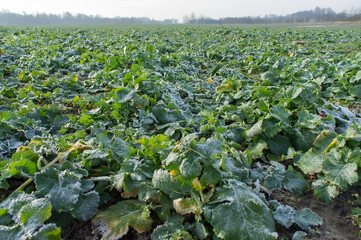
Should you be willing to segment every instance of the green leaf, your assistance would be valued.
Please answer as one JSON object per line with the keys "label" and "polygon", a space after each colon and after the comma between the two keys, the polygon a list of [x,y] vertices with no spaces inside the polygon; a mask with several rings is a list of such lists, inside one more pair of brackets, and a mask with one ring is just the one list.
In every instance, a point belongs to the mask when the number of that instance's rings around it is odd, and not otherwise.
{"label": "green leaf", "polygon": [[152,219],[150,218],[150,214],[149,207],[145,204],[139,201],[135,200],[126,200],[118,202],[117,204],[111,206],[105,210],[99,212],[93,217],[92,222],[99,225],[97,227],[103,234],[103,240],[112,239],[118,239],[125,235],[128,231],[130,226],[135,229],[139,233],[149,231],[152,227]]}
{"label": "green leaf", "polygon": [[115,137],[111,143],[110,149],[112,153],[113,156],[119,161],[130,158],[131,154],[131,149],[128,143],[118,137]]}
{"label": "green leaf", "polygon": [[339,193],[335,185],[330,184],[326,179],[322,178],[320,178],[320,179],[312,183],[312,187],[314,188],[314,196],[318,198],[319,200],[323,202],[330,203],[334,197],[335,198]]}
{"label": "green leaf", "polygon": [[173,240],[177,239],[188,240],[193,240],[192,236],[186,231],[184,225],[183,227],[182,223],[184,219],[178,215],[174,215],[176,216],[171,216],[164,224],[157,227],[153,232],[151,238],[153,240]]}
{"label": "green leaf", "polygon": [[261,139],[254,143],[253,143],[248,147],[249,153],[253,159],[255,159],[259,158],[263,156],[263,150],[267,149],[268,145],[267,142],[262,139]]}
{"label": "green leaf", "polygon": [[304,240],[307,235],[308,234],[302,231],[296,231],[293,236],[292,239],[293,240]]}
{"label": "green leaf", "polygon": [[350,88],[349,89],[349,93],[351,96],[360,97],[361,95],[361,85],[356,85]]}
{"label": "green leaf", "polygon": [[198,237],[198,239],[204,240],[205,239],[210,235],[208,230],[207,229],[204,225],[204,224],[200,222],[195,222],[197,223],[192,224],[190,228],[190,230],[193,234],[194,235]]}
{"label": "green leaf", "polygon": [[19,218],[21,224],[26,228],[32,231],[32,232],[36,231],[39,226],[43,224],[46,220],[50,218],[51,214],[51,211],[52,207],[49,201],[45,199],[36,199],[22,207],[18,214],[18,218]]}
{"label": "green leaf", "polygon": [[327,158],[323,164],[323,171],[327,180],[333,184],[335,184],[343,188],[354,183],[358,181],[357,164],[355,163],[347,163],[341,162],[333,158]]}
{"label": "green leaf", "polygon": [[272,107],[272,112],[273,112],[272,116],[281,121],[285,124],[288,125],[289,123],[288,117],[291,116],[291,112],[283,106],[281,105],[276,105]]}
{"label": "green leaf", "polygon": [[285,227],[288,228],[294,223],[294,219],[295,209],[289,206],[280,205],[276,210],[274,213],[274,219],[279,223]]}
{"label": "green leaf", "polygon": [[218,139],[214,138],[209,138],[203,143],[199,143],[194,146],[194,149],[199,153],[211,159],[216,155],[222,152],[222,145],[220,141]]}
{"label": "green leaf", "polygon": [[204,168],[203,173],[200,179],[200,182],[205,186],[211,185],[215,185],[219,182],[221,178],[221,174],[219,170],[215,169],[212,165],[209,165]]}
{"label": "green leaf", "polygon": [[160,123],[160,124],[164,124],[171,123],[179,121],[186,120],[186,119],[181,110],[177,109],[170,109],[163,103],[159,103],[153,107],[152,111],[154,115]]}
{"label": "green leaf", "polygon": [[134,105],[136,108],[140,108],[142,109],[146,107],[147,105],[148,107],[149,101],[147,95],[145,95],[141,96],[137,94],[137,95],[134,96],[133,101]]}
{"label": "green leaf", "polygon": [[261,120],[259,121],[255,124],[248,130],[246,132],[246,137],[251,138],[252,138],[259,135],[263,133],[263,127],[262,129],[263,121],[264,120]]}
{"label": "green leaf", "polygon": [[41,226],[37,232],[35,233],[31,239],[32,240],[61,240],[61,228],[59,228],[54,224],[48,224]]}
{"label": "green leaf", "polygon": [[213,230],[219,238],[232,240],[233,239],[276,239],[275,224],[269,209],[260,197],[254,193],[250,187],[243,183],[235,180],[230,180],[222,187],[218,187],[209,204],[205,205],[205,213],[207,221],[213,226]]}
{"label": "green leaf", "polygon": [[295,133],[292,139],[293,146],[294,146],[296,150],[308,151],[312,146],[313,148],[313,143],[317,136],[318,136],[318,132],[314,132],[310,130],[298,130],[297,128],[293,130],[295,131]]}
{"label": "green leaf", "polygon": [[323,160],[323,156],[319,153],[316,152],[312,149],[309,150],[309,151],[304,154],[299,155],[295,157],[294,161],[295,165],[299,167],[302,171],[303,173],[308,174],[313,173],[317,173],[321,171],[322,169]]}
{"label": "green leaf", "polygon": [[[7,224],[12,224],[12,226],[0,225],[0,239],[53,239],[60,240],[60,229],[53,224],[44,224],[44,222],[50,218],[52,209],[51,203],[46,198],[37,198],[33,195],[22,193],[16,193],[0,204],[0,208],[3,212],[8,214],[4,216],[11,215],[13,220]],[[0,217],[3,218],[4,214]]]}
{"label": "green leaf", "polygon": [[193,159],[185,158],[179,168],[180,172],[185,180],[193,179],[194,178],[200,175],[202,171],[202,166],[198,159]]}
{"label": "green leaf", "polygon": [[21,147],[21,150],[13,154],[10,162],[8,168],[8,172],[12,175],[17,175],[15,174],[21,173],[26,176],[30,178],[32,178],[38,170],[37,165],[37,160],[39,159],[39,155],[35,153],[29,149],[25,147]]}
{"label": "green leaf", "polygon": [[82,191],[80,177],[72,172],[65,170],[60,172],[53,168],[46,168],[46,169],[35,175],[35,180],[36,186],[38,190],[38,195],[42,197],[47,197],[50,201],[55,209],[59,211],[69,211],[74,207],[78,200],[79,196]]}
{"label": "green leaf", "polygon": [[287,99],[294,99],[298,97],[301,93],[303,90],[303,88],[302,87],[290,86],[289,88],[288,86],[284,92],[284,97]]}
{"label": "green leaf", "polygon": [[273,117],[269,117],[271,118],[264,119],[262,125],[263,130],[264,128],[264,132],[266,136],[271,138],[277,135],[282,129],[279,120]]}
{"label": "green leaf", "polygon": [[266,187],[270,190],[276,189],[280,189],[282,187],[282,183],[284,178],[285,177],[279,174],[274,173],[270,173],[265,177],[264,182],[265,187]]}
{"label": "green leaf", "polygon": [[291,143],[288,137],[280,135],[277,135],[269,139],[267,139],[267,141],[269,148],[273,154],[278,155],[287,154],[288,149],[291,145]]}
{"label": "green leaf", "polygon": [[352,80],[353,81],[349,81],[352,83],[357,82],[361,80],[361,70],[359,71],[358,71]]}
{"label": "green leaf", "polygon": [[115,91],[115,95],[114,99],[118,102],[120,103],[124,103],[131,100],[134,95],[136,94],[134,90],[130,91],[128,89],[124,88],[120,88]]}
{"label": "green leaf", "polygon": [[187,190],[182,187],[182,183],[178,180],[173,180],[169,173],[165,170],[161,169],[155,171],[153,177],[152,182],[154,187],[161,190],[171,198],[174,199],[182,197],[183,195],[186,191],[191,189],[191,185]]}
{"label": "green leaf", "polygon": [[294,216],[295,222],[295,223],[303,229],[307,230],[312,226],[322,225],[322,220],[319,216],[309,209],[307,208],[306,208],[296,212]]}
{"label": "green leaf", "polygon": [[290,191],[294,194],[296,195],[300,195],[307,191],[309,187],[309,183],[305,180],[301,173],[300,173],[295,170],[294,170],[292,166],[289,166],[287,171],[284,175],[284,182],[283,184],[285,189],[286,189]]}
{"label": "green leaf", "polygon": [[159,193],[159,190],[157,190],[150,185],[152,184],[145,183],[139,188],[138,193],[138,199],[145,202],[150,201],[156,199]]}
{"label": "green leaf", "polygon": [[76,218],[85,221],[89,220],[97,211],[99,202],[99,197],[97,192],[93,191],[90,192],[85,194],[81,194],[77,202],[74,207],[71,211],[71,214]]}

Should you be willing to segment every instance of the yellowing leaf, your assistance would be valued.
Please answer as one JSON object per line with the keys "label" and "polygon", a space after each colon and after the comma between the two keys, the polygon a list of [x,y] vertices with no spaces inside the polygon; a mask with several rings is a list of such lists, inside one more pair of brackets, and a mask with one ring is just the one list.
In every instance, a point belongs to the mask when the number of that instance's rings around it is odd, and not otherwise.
{"label": "yellowing leaf", "polygon": [[173,177],[176,177],[177,175],[177,171],[175,170],[173,170],[169,172],[169,175]]}
{"label": "yellowing leaf", "polygon": [[337,133],[329,131],[330,130],[323,130],[314,141],[313,144],[316,148],[319,151],[324,153],[328,152],[331,148],[335,146],[337,142]]}
{"label": "yellowing leaf", "polygon": [[180,198],[173,201],[173,206],[177,212],[178,213],[182,215],[184,215],[198,212],[200,209],[196,201],[192,198]]}
{"label": "yellowing leaf", "polygon": [[92,223],[98,224],[98,228],[103,234],[102,240],[113,240],[118,239],[125,235],[128,231],[130,226],[135,229],[139,233],[149,231],[152,227],[152,220],[150,217],[150,212],[147,205],[143,203],[136,200],[125,200],[111,206],[104,211],[98,212],[93,218]]}

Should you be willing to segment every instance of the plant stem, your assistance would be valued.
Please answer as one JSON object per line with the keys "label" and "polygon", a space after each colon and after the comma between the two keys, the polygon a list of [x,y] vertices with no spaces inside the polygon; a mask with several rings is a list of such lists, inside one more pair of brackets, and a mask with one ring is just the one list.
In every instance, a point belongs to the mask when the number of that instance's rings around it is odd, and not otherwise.
{"label": "plant stem", "polygon": [[[69,151],[63,153],[59,153],[57,157],[52,161],[45,165],[43,169],[50,167],[60,160],[65,160],[69,154],[71,152]],[[10,196],[15,193],[18,192],[20,192],[26,188],[29,184],[33,182],[34,179],[32,179],[30,178],[17,188]]]}
{"label": "plant stem", "polygon": [[108,176],[102,176],[100,177],[93,177],[89,179],[92,181],[110,181],[110,177]]}

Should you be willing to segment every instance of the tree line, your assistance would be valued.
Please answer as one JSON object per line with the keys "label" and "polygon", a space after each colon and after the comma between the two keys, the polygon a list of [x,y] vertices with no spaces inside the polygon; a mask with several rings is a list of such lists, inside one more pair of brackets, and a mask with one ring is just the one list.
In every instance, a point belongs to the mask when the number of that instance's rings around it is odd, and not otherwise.
{"label": "tree line", "polygon": [[19,26],[26,25],[24,26],[53,25],[72,25],[111,24],[177,24],[179,20],[175,19],[156,20],[145,17],[118,17],[112,18],[97,16],[81,14],[72,14],[68,12],[61,14],[45,14],[47,13],[30,14],[22,13],[24,14],[13,13],[6,11],[0,11],[0,25],[12,25]]}
{"label": "tree line", "polygon": [[[215,19],[203,16],[197,16],[193,13],[189,15],[185,15],[183,18],[183,24],[251,24],[274,23],[295,23],[316,22],[339,21],[361,21],[361,9],[356,10],[354,9],[349,12],[344,11],[340,13],[337,13],[330,8],[320,8],[318,7],[312,10],[301,11],[283,16],[277,15],[267,15],[263,17],[230,17]],[[118,17],[112,18],[81,14],[72,14],[68,12],[61,14],[48,14],[44,13],[38,14],[20,14],[7,11],[0,11],[0,25],[34,25],[49,25],[100,24],[177,24],[180,22],[176,19],[155,20],[145,17]]]}
{"label": "tree line", "polygon": [[267,15],[263,17],[230,17],[217,19],[213,19],[208,17],[202,16],[197,17],[194,13],[187,15],[183,17],[183,22],[189,24],[253,24],[276,23],[295,23],[318,22],[343,21],[361,21],[361,9],[356,10],[354,9],[348,13],[344,11],[340,13],[337,13],[330,8],[321,8],[317,7],[313,10],[309,10],[301,11],[284,16],[276,15]]}

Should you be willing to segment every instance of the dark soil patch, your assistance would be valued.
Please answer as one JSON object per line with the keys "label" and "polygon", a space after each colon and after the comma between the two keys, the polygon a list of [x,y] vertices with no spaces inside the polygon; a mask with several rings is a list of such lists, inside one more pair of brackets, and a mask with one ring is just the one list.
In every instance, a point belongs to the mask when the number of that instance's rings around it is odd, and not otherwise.
{"label": "dark soil patch", "polygon": [[9,181],[9,186],[7,190],[3,189],[0,189],[0,199],[3,200],[5,199],[17,189],[20,185],[24,183],[24,180],[20,179],[11,179],[13,180]]}
{"label": "dark soil patch", "polygon": [[349,105],[348,108],[352,111],[357,112],[355,113],[361,114],[361,103],[353,103]]}
{"label": "dark soil patch", "polygon": [[[351,190],[341,194],[330,203],[325,203],[321,202],[313,196],[312,192],[309,192],[301,196],[296,196],[285,190],[277,190],[272,193],[271,198],[277,200],[285,205],[289,205],[297,209],[308,208],[312,210],[322,218],[323,222],[322,226],[316,227],[310,230],[306,238],[306,239],[319,240],[319,239],[326,240],[353,240],[358,239],[358,227],[352,224],[352,220],[349,216],[354,205],[354,198]],[[292,234],[296,229],[287,229],[280,227],[282,228],[278,229],[280,234],[285,236],[288,238],[292,238]]]}

